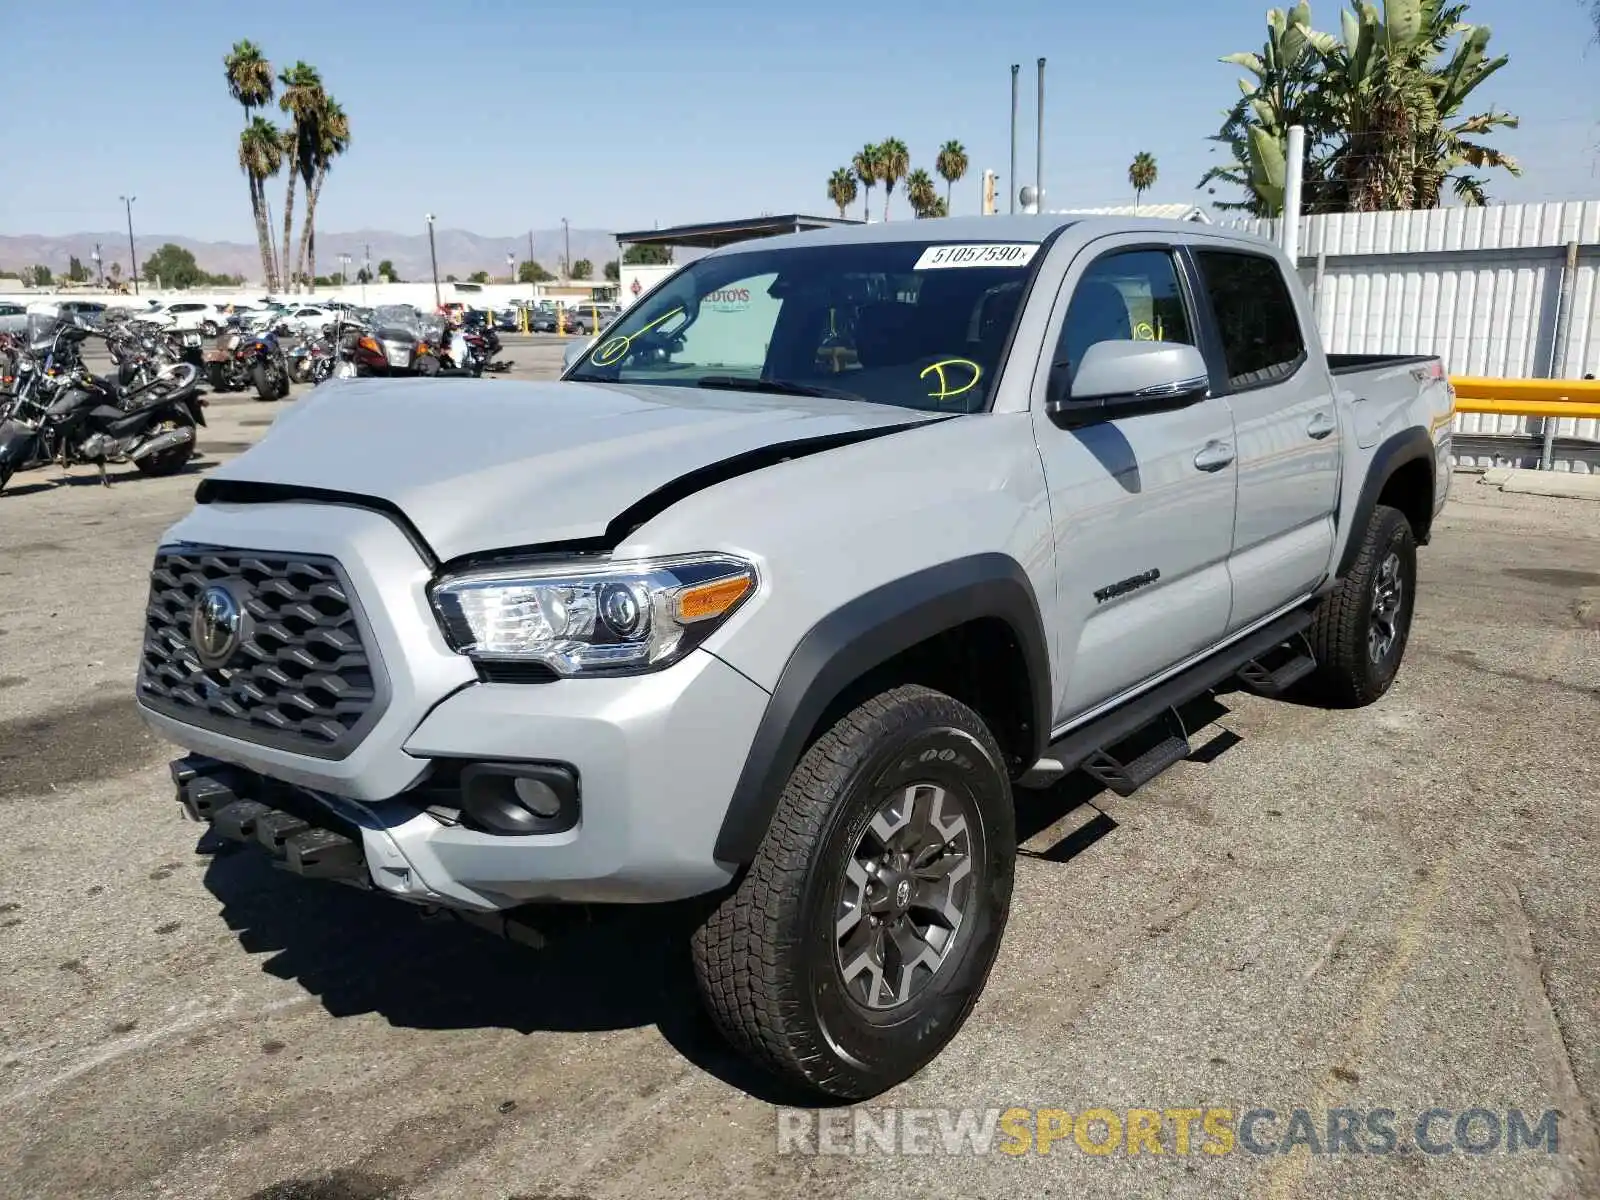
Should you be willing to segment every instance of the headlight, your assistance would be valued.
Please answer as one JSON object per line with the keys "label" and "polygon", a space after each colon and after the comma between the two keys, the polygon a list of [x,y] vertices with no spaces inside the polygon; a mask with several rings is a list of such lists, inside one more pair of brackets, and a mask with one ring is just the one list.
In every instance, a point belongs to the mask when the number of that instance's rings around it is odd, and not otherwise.
{"label": "headlight", "polygon": [[571,562],[509,567],[446,577],[432,589],[432,601],[452,648],[477,660],[541,663],[563,676],[638,672],[662,668],[682,658],[720,626],[757,587],[755,565],[731,556],[693,555],[680,557],[588,564]]}

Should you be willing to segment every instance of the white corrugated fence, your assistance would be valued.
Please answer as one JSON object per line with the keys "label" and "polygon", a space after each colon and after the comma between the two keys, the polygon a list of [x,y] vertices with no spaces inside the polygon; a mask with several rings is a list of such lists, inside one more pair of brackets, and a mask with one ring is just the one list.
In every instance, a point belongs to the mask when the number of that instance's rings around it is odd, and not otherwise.
{"label": "white corrugated fence", "polygon": [[[1422,353],[1439,355],[1452,375],[1547,378],[1600,374],[1600,201],[1587,201],[1302,217],[1299,271],[1313,295],[1325,347],[1335,353]],[[1600,471],[1600,420],[1460,414],[1455,424],[1461,465],[1536,465],[1547,419],[1556,427],[1552,464],[1557,470]],[[1562,317],[1563,284],[1570,247],[1576,246],[1576,267],[1568,287],[1572,308]],[[1244,220],[1235,226],[1276,240],[1278,221]],[[1491,442],[1483,435],[1499,435],[1505,442]]]}

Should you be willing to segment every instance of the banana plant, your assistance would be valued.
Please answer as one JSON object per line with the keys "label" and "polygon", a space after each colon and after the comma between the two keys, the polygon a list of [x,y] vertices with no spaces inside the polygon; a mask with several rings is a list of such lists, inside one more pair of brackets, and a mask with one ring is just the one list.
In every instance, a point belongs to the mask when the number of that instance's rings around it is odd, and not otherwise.
{"label": "banana plant", "polygon": [[1306,129],[1303,200],[1307,212],[1350,211],[1435,206],[1446,183],[1468,204],[1487,200],[1487,178],[1473,172],[1497,169],[1521,173],[1516,160],[1480,139],[1498,129],[1516,127],[1517,117],[1495,109],[1464,116],[1473,92],[1509,61],[1506,56],[1488,57],[1489,28],[1466,21],[1467,4],[1440,0],[1355,0],[1341,15],[1341,37],[1315,32],[1306,3],[1268,13],[1268,38],[1260,54],[1233,54],[1223,60],[1249,72],[1239,83],[1241,94],[1213,141],[1226,150],[1229,160],[1207,172],[1200,185],[1223,183],[1240,188],[1245,199],[1217,204],[1269,217],[1281,210],[1287,128],[1298,123]]}

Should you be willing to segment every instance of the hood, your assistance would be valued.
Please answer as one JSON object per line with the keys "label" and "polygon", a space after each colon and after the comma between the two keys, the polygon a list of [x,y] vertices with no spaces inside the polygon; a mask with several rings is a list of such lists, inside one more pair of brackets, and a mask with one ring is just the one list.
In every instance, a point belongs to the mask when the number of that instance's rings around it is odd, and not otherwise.
{"label": "hood", "polygon": [[441,560],[512,547],[602,537],[611,521],[638,501],[677,479],[753,451],[816,438],[860,436],[939,419],[943,415],[859,402],[697,389],[561,382],[529,383],[456,379],[330,381],[283,413],[266,436],[249,451],[210,473],[210,480],[320,489],[379,499],[400,508]]}

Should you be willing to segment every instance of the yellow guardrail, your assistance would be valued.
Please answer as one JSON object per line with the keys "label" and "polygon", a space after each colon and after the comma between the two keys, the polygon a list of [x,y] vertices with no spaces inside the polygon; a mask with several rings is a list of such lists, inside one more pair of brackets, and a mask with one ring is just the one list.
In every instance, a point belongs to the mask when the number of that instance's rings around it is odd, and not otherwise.
{"label": "yellow guardrail", "polygon": [[1450,381],[1455,393],[1455,412],[1538,417],[1600,418],[1600,380],[1500,378],[1453,376]]}

